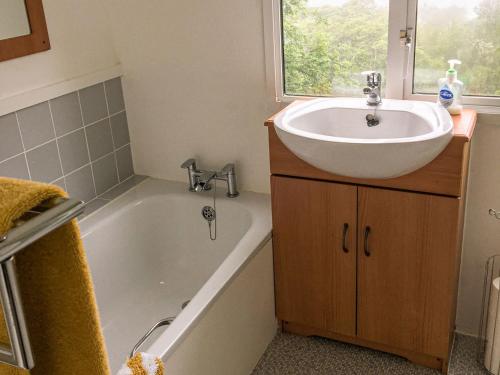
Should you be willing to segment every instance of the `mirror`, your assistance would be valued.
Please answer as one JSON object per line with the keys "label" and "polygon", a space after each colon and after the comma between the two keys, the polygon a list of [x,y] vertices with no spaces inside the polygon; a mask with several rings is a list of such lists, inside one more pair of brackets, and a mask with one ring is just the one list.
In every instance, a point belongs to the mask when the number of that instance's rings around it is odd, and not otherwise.
{"label": "mirror", "polygon": [[31,31],[26,6],[24,0],[0,0],[0,40],[31,34]]}
{"label": "mirror", "polygon": [[50,49],[50,45],[48,32],[43,7],[42,0],[0,0],[0,62],[11,59],[48,50]]}

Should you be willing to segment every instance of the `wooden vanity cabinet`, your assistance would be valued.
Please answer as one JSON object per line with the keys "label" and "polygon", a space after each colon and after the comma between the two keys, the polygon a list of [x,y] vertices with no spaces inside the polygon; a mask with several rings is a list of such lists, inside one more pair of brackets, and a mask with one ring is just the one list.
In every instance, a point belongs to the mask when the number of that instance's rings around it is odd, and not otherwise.
{"label": "wooden vanity cabinet", "polygon": [[306,325],[346,335],[355,335],[356,331],[356,225],[357,188],[353,186],[324,182],[272,176],[273,237],[277,316],[282,320],[302,323]]}
{"label": "wooden vanity cabinet", "polygon": [[449,145],[433,162],[409,175],[387,180],[362,180],[333,175],[308,165],[288,150],[277,137],[271,119],[266,123],[269,127],[273,224],[273,242],[276,302],[276,312],[284,331],[304,335],[317,335],[397,354],[419,364],[439,369],[446,374],[453,338],[463,223],[464,199],[466,191],[470,141],[476,120],[475,111],[465,111],[462,117],[455,117],[455,134]]}
{"label": "wooden vanity cabinet", "polygon": [[441,358],[447,358],[450,344],[450,331],[454,323],[454,291],[456,268],[455,258],[459,257],[459,216],[460,200],[456,198],[365,187],[358,187],[358,266],[357,279],[358,285],[357,336],[362,339],[405,350]]}

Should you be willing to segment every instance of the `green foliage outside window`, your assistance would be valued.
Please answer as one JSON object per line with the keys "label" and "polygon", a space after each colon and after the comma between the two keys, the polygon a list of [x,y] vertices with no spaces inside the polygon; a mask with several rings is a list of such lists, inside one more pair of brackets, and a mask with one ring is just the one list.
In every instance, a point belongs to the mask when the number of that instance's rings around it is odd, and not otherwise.
{"label": "green foliage outside window", "polygon": [[[289,95],[340,96],[360,96],[366,79],[361,73],[368,70],[375,70],[385,74],[387,67],[388,0],[322,0],[323,6],[311,6],[311,0],[283,0],[283,41],[285,93]],[[459,77],[465,84],[467,95],[500,95],[500,0],[470,0],[477,2],[472,15],[460,7],[460,1],[455,1],[456,5],[446,7],[433,5],[434,0],[420,0],[416,40],[414,91],[418,93],[435,93],[437,89],[437,79],[443,77],[448,66],[447,60],[453,58],[462,59],[462,65],[458,67]]]}

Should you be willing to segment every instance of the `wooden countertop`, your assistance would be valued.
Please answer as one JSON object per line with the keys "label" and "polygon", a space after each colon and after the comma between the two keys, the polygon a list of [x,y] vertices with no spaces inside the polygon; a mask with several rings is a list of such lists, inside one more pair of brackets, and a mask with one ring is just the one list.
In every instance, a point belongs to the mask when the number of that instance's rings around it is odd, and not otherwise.
{"label": "wooden countertop", "polygon": [[454,124],[454,137],[462,137],[469,141],[471,140],[475,127],[477,120],[477,111],[469,109],[464,109],[461,115],[456,115],[452,117]]}

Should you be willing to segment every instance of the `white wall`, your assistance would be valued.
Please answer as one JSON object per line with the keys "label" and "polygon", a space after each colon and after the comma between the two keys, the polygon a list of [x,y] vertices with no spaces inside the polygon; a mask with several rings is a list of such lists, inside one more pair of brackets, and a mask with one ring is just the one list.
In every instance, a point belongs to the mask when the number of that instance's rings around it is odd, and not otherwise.
{"label": "white wall", "polygon": [[500,211],[500,119],[498,115],[480,115],[478,124],[473,138],[465,224],[465,228],[460,282],[459,301],[457,313],[457,329],[462,332],[474,335],[478,334],[482,294],[484,270],[485,263],[488,257],[495,254],[500,254],[500,221],[487,214],[490,207]]}
{"label": "white wall", "polygon": [[114,48],[106,14],[99,0],[43,0],[51,45],[51,50],[3,62],[0,62],[0,100],[35,89],[55,84],[116,65],[118,61]]}
{"label": "white wall", "polygon": [[235,161],[240,184],[243,189],[264,192],[269,192],[269,167],[266,130],[263,125],[264,120],[278,108],[266,90],[262,5],[262,0],[161,1],[105,0],[105,5],[112,21],[116,49],[122,64],[124,73],[123,83],[131,134],[135,168],[137,172],[157,177],[186,181],[186,171],[179,169],[180,164],[189,157],[197,157],[203,168],[221,168],[226,162]]}

